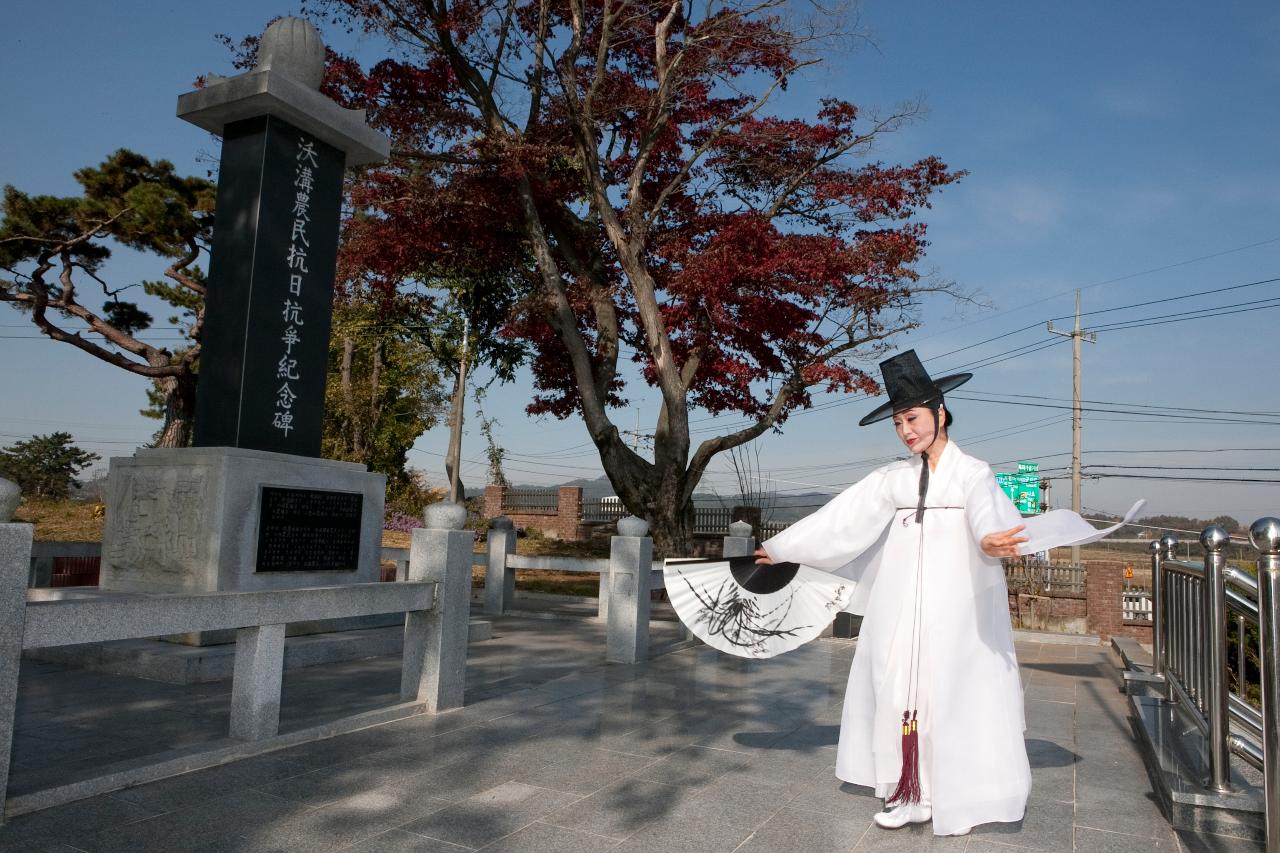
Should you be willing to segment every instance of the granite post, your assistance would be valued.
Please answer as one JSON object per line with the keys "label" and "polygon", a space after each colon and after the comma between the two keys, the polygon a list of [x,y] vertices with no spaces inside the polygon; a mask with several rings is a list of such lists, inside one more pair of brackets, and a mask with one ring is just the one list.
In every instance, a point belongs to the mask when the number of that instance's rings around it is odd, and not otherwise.
{"label": "granite post", "polygon": [[745,521],[735,521],[729,525],[729,535],[723,538],[722,553],[723,558],[747,556],[753,553],[756,547],[755,539],[752,533],[752,525]]}
{"label": "granite post", "polygon": [[426,514],[427,527],[413,530],[409,569],[409,581],[434,581],[438,584],[434,603],[431,611],[412,611],[406,614],[401,696],[404,701],[425,701],[429,712],[436,713],[463,706],[469,623],[471,567],[473,534],[462,528],[466,518],[466,509],[463,505],[441,502],[428,506]]}
{"label": "granite post", "polygon": [[231,737],[249,740],[260,740],[278,734],[282,683],[285,631],[284,623],[239,628],[236,633],[236,646],[232,690],[230,732]]}
{"label": "granite post", "polygon": [[512,606],[515,589],[515,571],[508,566],[508,558],[515,553],[516,537],[513,521],[508,517],[500,516],[493,520],[493,525],[488,532],[487,543],[487,559],[485,583],[484,612],[489,615],[500,615]]}
{"label": "granite post", "polygon": [[626,517],[618,521],[619,535],[612,537],[609,565],[606,659],[610,662],[632,664],[647,660],[649,649],[650,586],[652,566],[652,540],[647,536],[648,524],[637,517]]}
{"label": "granite post", "polygon": [[[753,529],[751,521],[739,520],[731,523],[728,528],[729,535],[723,537],[722,552],[722,557],[726,559],[752,555],[756,548],[756,542],[752,533]],[[682,638],[688,640],[693,639],[697,636],[686,626],[682,624]],[[739,509],[752,509],[741,507],[734,507],[735,514]],[[756,519],[758,524],[759,517],[758,509]]]}
{"label": "granite post", "polygon": [[23,642],[25,619],[26,593],[34,526],[20,523],[0,523],[0,823],[3,823],[3,808],[9,775],[14,729],[18,682]]}

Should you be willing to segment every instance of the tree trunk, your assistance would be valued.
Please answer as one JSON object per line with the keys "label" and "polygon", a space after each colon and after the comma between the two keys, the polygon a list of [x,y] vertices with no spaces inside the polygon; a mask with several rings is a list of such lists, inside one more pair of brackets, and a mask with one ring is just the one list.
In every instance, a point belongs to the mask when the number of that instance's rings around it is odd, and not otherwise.
{"label": "tree trunk", "polygon": [[350,450],[357,459],[364,458],[361,413],[353,400],[352,383],[352,371],[354,352],[354,340],[349,336],[344,336],[342,356],[340,367],[340,386],[343,398],[342,407],[346,421],[350,429]]}
{"label": "tree trunk", "polygon": [[465,488],[460,477],[460,462],[463,416],[463,406],[465,402],[465,374],[463,368],[455,376],[455,384],[451,400],[450,435],[445,462],[446,472],[450,482],[450,500],[456,503],[465,501]]}
{"label": "tree trunk", "polygon": [[188,372],[174,377],[166,377],[156,380],[156,385],[165,395],[165,412],[163,426],[155,447],[174,448],[188,447],[192,444],[196,396],[197,378],[194,373]]}
{"label": "tree trunk", "polygon": [[654,553],[656,558],[692,556],[694,517],[693,506],[691,502],[678,509],[674,504],[661,504],[653,506],[648,512],[649,534],[653,540]]}

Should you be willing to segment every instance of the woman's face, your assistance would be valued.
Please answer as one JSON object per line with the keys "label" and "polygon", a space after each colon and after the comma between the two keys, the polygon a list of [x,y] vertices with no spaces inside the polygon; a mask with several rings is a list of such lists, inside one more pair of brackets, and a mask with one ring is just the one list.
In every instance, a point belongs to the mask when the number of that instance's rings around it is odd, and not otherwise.
{"label": "woman's face", "polygon": [[[920,453],[930,448],[935,436],[935,422],[932,408],[921,406],[902,411],[893,415],[893,421],[897,435],[904,445],[913,453]],[[938,422],[940,426],[945,419],[945,410],[940,410]]]}

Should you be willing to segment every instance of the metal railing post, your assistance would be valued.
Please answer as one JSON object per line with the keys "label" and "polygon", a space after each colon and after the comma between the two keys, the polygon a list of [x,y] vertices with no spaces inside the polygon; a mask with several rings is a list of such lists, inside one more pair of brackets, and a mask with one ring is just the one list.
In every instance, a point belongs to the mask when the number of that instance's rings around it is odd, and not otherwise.
{"label": "metal railing post", "polygon": [[1204,551],[1203,559],[1205,584],[1202,614],[1204,643],[1201,649],[1205,692],[1204,705],[1210,729],[1208,747],[1209,769],[1209,788],[1219,791],[1230,791],[1229,715],[1227,673],[1227,616],[1225,583],[1226,553],[1229,536],[1224,527],[1212,525],[1204,529],[1199,538]]}
{"label": "metal railing post", "polygon": [[1267,853],[1280,853],[1280,608],[1280,519],[1267,517],[1256,520],[1250,529],[1250,539],[1258,554],[1259,620],[1261,639],[1260,669],[1263,730],[1264,790]]}
{"label": "metal railing post", "polygon": [[1150,542],[1152,581],[1152,674],[1159,678],[1164,678],[1165,656],[1165,627],[1164,586],[1162,575],[1163,551],[1160,541]]}

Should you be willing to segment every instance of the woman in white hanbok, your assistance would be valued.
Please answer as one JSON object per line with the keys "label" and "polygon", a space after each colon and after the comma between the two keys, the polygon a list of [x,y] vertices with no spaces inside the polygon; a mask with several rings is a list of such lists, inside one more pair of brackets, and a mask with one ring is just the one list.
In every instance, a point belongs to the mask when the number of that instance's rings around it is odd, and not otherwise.
{"label": "woman in white hanbok", "polygon": [[[838,779],[871,788],[888,803],[875,821],[888,829],[932,819],[935,835],[962,835],[981,823],[1021,820],[1032,781],[1025,747],[1022,691],[1014,649],[1001,556],[1014,556],[1022,539],[1019,513],[997,485],[989,465],[962,452],[945,434],[952,419],[943,402],[943,393],[965,382],[970,373],[931,380],[912,350],[881,363],[890,401],[862,420],[863,425],[892,416],[897,433],[913,456],[877,469],[817,511],[762,544],[757,563],[789,561],[837,573],[856,584],[849,610],[865,614],[847,687],[836,762]],[[916,733],[906,737],[904,711],[915,719]]]}

